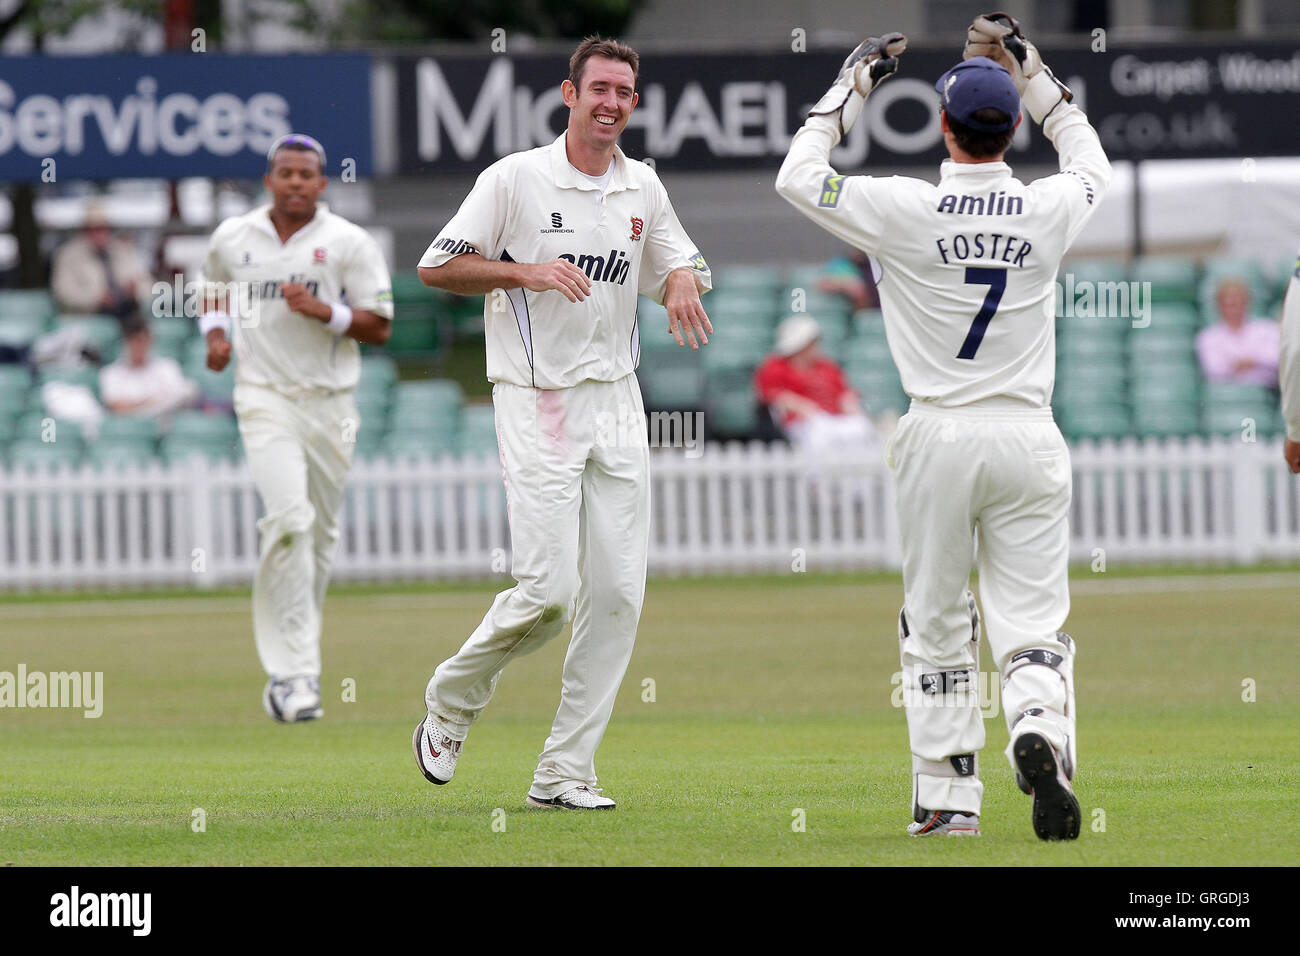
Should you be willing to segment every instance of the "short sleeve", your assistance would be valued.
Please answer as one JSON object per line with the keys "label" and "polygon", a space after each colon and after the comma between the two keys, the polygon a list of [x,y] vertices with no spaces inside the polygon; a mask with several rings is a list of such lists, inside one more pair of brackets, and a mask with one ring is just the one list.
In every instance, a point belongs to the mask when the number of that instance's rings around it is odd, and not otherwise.
{"label": "short sleeve", "polygon": [[501,255],[504,245],[503,237],[510,206],[510,180],[508,158],[492,165],[479,176],[474,187],[457,212],[430,244],[418,264],[422,268],[435,268],[464,253],[476,253],[487,259],[496,260]]}
{"label": "short sleeve", "polygon": [[702,291],[712,289],[712,278],[709,266],[681,224],[662,183],[655,176],[651,187],[658,193],[657,214],[646,235],[638,285],[640,292],[663,304],[666,281],[670,273],[682,268],[691,269]]}
{"label": "short sleeve", "polygon": [[388,268],[378,244],[373,237],[360,229],[358,239],[352,255],[346,263],[342,278],[342,287],[350,307],[368,310],[389,319],[393,319],[393,299],[391,279]]}

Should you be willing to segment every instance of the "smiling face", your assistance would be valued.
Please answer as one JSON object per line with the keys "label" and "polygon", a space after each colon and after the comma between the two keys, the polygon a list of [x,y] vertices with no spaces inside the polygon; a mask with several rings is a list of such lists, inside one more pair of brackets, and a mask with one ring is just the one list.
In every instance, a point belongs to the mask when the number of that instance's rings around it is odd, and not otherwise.
{"label": "smiling face", "polygon": [[568,130],[571,138],[584,150],[607,153],[612,150],[640,96],[634,91],[635,77],[631,65],[623,61],[593,55],[585,64],[579,79],[582,88],[576,88],[572,82],[565,80],[562,86],[563,101],[570,109]]}
{"label": "smiling face", "polygon": [[316,202],[326,186],[327,180],[322,171],[319,157],[314,151],[283,148],[276,153],[270,170],[264,177],[264,184],[272,198],[275,213],[292,220],[309,218],[314,214]]}

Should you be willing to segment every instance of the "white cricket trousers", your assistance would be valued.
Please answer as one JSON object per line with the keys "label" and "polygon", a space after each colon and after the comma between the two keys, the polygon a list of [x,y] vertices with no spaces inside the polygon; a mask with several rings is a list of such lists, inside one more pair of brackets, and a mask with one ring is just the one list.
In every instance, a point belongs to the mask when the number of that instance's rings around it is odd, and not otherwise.
{"label": "white cricket trousers", "polygon": [[321,676],[320,642],[322,609],[338,538],[338,518],[360,419],[351,392],[309,393],[293,397],[271,388],[241,383],[234,390],[234,404],[245,451],[265,514],[259,521],[260,561],[253,585],[253,624],[256,647],[263,667],[269,677],[280,679],[296,676]]}
{"label": "white cricket trousers", "polygon": [[903,560],[904,604],[899,621],[904,703],[913,758],[914,814],[919,822],[922,810],[953,810],[978,813],[982,796],[977,757],[986,740],[979,698],[993,683],[979,672],[980,612],[968,588],[977,528],[980,602],[989,643],[1001,680],[1001,707],[1013,737],[1030,730],[1042,733],[1073,764],[1075,738],[1072,671],[1073,643],[1057,636],[1069,612],[1068,573],[1071,472],[1068,448],[1048,409],[1004,405],[937,408],[914,401],[890,441],[887,457],[896,479],[896,499]]}
{"label": "white cricket trousers", "polygon": [[507,498],[515,587],[500,593],[480,624],[456,654],[438,666],[426,689],[426,708],[452,738],[463,740],[490,700],[502,670],[510,660],[541,648],[573,621],[572,637],[564,663],[560,705],[537,767],[530,794],[546,800],[578,785],[597,786],[594,757],[606,728],[631,655],[644,596],[650,519],[649,458],[642,396],[634,373],[614,382],[586,381],[568,389],[546,390],[497,383],[493,389],[497,434]]}

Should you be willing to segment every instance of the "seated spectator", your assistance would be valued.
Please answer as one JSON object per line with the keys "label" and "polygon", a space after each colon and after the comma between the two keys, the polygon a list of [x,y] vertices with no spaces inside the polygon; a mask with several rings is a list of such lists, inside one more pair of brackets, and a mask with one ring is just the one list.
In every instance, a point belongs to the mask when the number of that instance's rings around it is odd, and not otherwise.
{"label": "seated spectator", "polygon": [[1230,383],[1277,387],[1280,343],[1280,328],[1277,322],[1269,319],[1249,316],[1251,293],[1249,287],[1239,279],[1229,278],[1220,283],[1217,293],[1219,321],[1197,333],[1196,344],[1199,360],[1205,378],[1212,383]]}
{"label": "seated spectator", "polygon": [[782,428],[795,446],[815,456],[841,453],[849,446],[867,447],[875,442],[875,431],[857,395],[848,384],[840,366],[822,352],[819,345],[821,330],[816,320],[807,315],[795,315],[784,320],[777,330],[776,354],[767,358],[755,373],[755,386],[760,400],[772,410]]}
{"label": "seated spectator", "polygon": [[137,318],[127,323],[125,330],[125,354],[116,362],[102,369],[100,373],[99,386],[101,400],[111,413],[122,415],[149,416],[163,415],[193,403],[199,394],[197,384],[184,378],[180,365],[173,359],[151,355],[152,335],[146,322]]}
{"label": "seated spectator", "polygon": [[123,319],[137,310],[143,300],[151,291],[152,281],[133,244],[127,240],[115,237],[101,205],[92,203],[88,208],[81,235],[70,239],[54,255],[51,278],[52,291],[60,311],[67,313],[90,314],[111,314]]}
{"label": "seated spectator", "polygon": [[860,250],[852,249],[847,255],[838,257],[829,263],[818,278],[818,288],[821,292],[843,295],[848,299],[855,311],[864,309],[877,308],[879,303],[875,280],[869,256]]}

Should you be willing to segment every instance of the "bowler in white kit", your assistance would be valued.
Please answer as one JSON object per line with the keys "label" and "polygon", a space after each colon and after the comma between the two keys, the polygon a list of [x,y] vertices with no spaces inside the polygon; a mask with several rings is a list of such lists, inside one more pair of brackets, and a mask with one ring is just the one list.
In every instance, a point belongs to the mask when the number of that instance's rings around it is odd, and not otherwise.
{"label": "bowler in white kit", "polygon": [[[1054,283],[1063,255],[1096,208],[1112,174],[1096,133],[1010,17],[989,13],[970,25],[964,58],[937,83],[947,160],[937,184],[903,177],[842,176],[830,166],[828,153],[848,131],[872,89],[895,71],[907,41],[897,33],[867,40],[849,56],[838,79],[796,135],[777,179],[777,191],[817,224],[874,257],[887,339],[911,405],[890,442],[886,457],[895,474],[905,599],[898,624],[913,777],[913,834],[978,834],[983,790],[977,761],[985,736],[978,698],[980,611],[968,586],[977,534],[980,603],[1001,684],[1001,701],[1011,738],[1006,752],[1022,789],[1033,796],[1032,824],[1042,839],[1073,839],[1080,833],[1079,806],[1071,787],[1077,758],[1073,681],[1074,641],[1061,631],[1069,610],[1068,571],[1071,476],[1069,452],[1049,409],[1054,379]],[[1002,159],[1021,117],[1021,104],[1059,152],[1061,172],[1025,185]]]}
{"label": "bowler in white kit", "polygon": [[265,514],[259,521],[260,559],[253,587],[253,626],[257,652],[269,679],[263,691],[263,708],[276,721],[291,722],[322,717],[320,690],[322,609],[338,538],[338,515],[360,421],[353,394],[360,376],[359,342],[382,345],[390,336],[393,308],[390,276],[379,246],[366,231],[331,212],[318,200],[326,185],[324,149],[313,138],[294,133],[279,139],[270,149],[264,183],[272,202],[221,223],[212,236],[205,269],[206,307],[199,324],[208,344],[208,367],[220,372],[235,355],[234,405],[246,454]]}
{"label": "bowler in white kit", "polygon": [[424,695],[427,713],[411,739],[418,768],[432,784],[451,781],[469,730],[488,704],[504,667],[514,658],[537,650],[573,623],[564,665],[560,704],[525,801],[529,806],[550,809],[614,809],[615,803],[598,788],[594,760],[633,649],[644,593],[650,518],[649,457],[646,430],[610,429],[611,422],[645,421],[637,376],[641,334],[666,334],[664,329],[642,329],[637,320],[638,292],[664,304],[676,343],[698,348],[712,330],[699,297],[711,288],[710,270],[677,219],[664,187],[651,167],[626,157],[616,144],[637,102],[638,55],[629,46],[593,36],[576,49],[561,93],[570,113],[566,130],[552,144],[507,156],[484,171],[457,213],[432,242],[418,266],[424,284],[463,294],[488,294],[485,307],[487,376],[492,382],[499,449],[507,495],[515,586],[498,595],[483,620],[456,654],[438,666]]}

